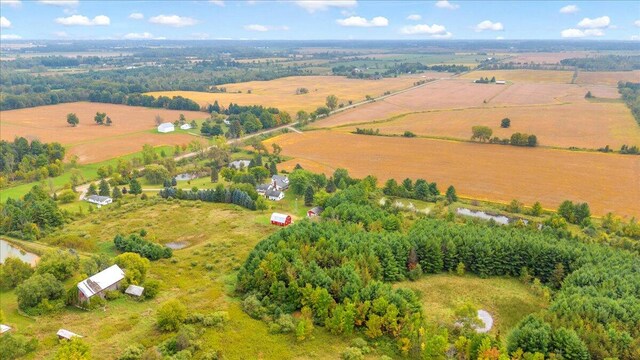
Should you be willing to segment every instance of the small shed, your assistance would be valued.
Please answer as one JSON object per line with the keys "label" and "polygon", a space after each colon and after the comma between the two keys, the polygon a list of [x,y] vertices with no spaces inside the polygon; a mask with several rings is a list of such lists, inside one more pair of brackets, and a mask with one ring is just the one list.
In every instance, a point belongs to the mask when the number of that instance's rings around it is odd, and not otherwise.
{"label": "small shed", "polygon": [[314,207],[307,211],[307,217],[311,218],[312,217],[318,216],[323,212],[323,208],[318,206],[316,207]]}
{"label": "small shed", "polygon": [[230,168],[241,169],[247,169],[250,165],[251,161],[249,160],[235,160],[237,161],[230,162],[229,165]]}
{"label": "small shed", "polygon": [[57,335],[59,339],[63,339],[70,340],[74,337],[78,337],[81,338],[83,337],[79,335],[65,329],[59,329],[57,333],[55,334]]}
{"label": "small shed", "polygon": [[126,294],[138,297],[142,296],[142,295],[144,291],[144,287],[139,286],[131,284],[132,285],[129,285],[125,291]]}
{"label": "small shed", "polygon": [[180,124],[180,129],[184,130],[188,130],[192,128],[190,124],[186,123],[181,125]]}
{"label": "small shed", "polygon": [[173,123],[170,123],[166,122],[168,123],[163,123],[158,126],[157,130],[161,133],[167,133],[175,131],[175,127]]}
{"label": "small shed", "polygon": [[496,79],[495,84],[502,84],[502,85],[506,84],[506,81],[504,80],[497,80]]}
{"label": "small shed", "polygon": [[0,334],[3,334],[11,330],[12,328],[4,324],[0,324]]}
{"label": "small shed", "polygon": [[86,196],[86,201],[101,206],[107,205],[112,203],[113,201],[111,197],[95,195],[91,195],[87,197]]}
{"label": "small shed", "polygon": [[270,189],[265,192],[265,196],[270,200],[274,201],[278,201],[282,200],[285,196],[284,192],[277,190],[274,189]]}
{"label": "small shed", "polygon": [[292,220],[290,215],[278,213],[273,213],[270,220],[272,225],[283,226],[287,226],[291,224]]}
{"label": "small shed", "polygon": [[78,298],[79,302],[84,302],[89,301],[90,298],[96,295],[104,298],[104,294],[106,291],[117,290],[121,281],[124,279],[125,275],[123,270],[117,265],[114,265],[84,280],[77,285],[79,291],[78,294]]}

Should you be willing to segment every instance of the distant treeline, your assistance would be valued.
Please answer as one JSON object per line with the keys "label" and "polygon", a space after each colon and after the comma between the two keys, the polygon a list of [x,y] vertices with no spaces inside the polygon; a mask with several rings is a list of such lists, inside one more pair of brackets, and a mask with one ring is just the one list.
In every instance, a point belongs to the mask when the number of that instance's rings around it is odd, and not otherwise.
{"label": "distant treeline", "polygon": [[453,64],[449,65],[435,65],[429,66],[418,62],[414,63],[405,62],[403,63],[395,64],[390,67],[385,65],[383,72],[376,72],[372,74],[365,72],[366,69],[362,69],[354,65],[340,65],[332,68],[332,73],[335,75],[346,76],[354,78],[368,78],[378,76],[390,77],[402,74],[417,73],[428,71],[447,72],[457,73],[469,71],[470,67],[463,65],[457,65]]}
{"label": "distant treeline", "polygon": [[588,71],[627,71],[640,69],[640,55],[607,55],[603,56],[582,58],[573,58],[561,60],[560,63],[564,65],[576,67],[581,70]]}
{"label": "distant treeline", "polygon": [[620,82],[618,85],[618,89],[621,95],[623,100],[630,109],[634,117],[640,126],[640,83],[626,82]]}

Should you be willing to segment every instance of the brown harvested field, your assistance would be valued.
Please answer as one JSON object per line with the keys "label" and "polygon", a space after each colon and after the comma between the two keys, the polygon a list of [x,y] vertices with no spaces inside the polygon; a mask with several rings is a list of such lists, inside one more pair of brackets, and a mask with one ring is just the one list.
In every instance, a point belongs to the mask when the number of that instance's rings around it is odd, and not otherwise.
{"label": "brown harvested field", "polygon": [[[537,135],[540,145],[559,147],[599,148],[608,145],[617,150],[624,144],[640,144],[640,128],[625,105],[621,103],[592,103],[583,101],[576,104],[534,106],[483,108],[415,113],[400,117],[390,121],[341,127],[341,131],[352,132],[357,127],[379,129],[382,134],[401,134],[405,131],[411,131],[418,135],[465,139],[471,137],[471,126],[484,125],[492,128],[494,136],[507,139],[515,132],[520,132]],[[500,120],[508,117],[511,121],[511,127],[506,129],[500,127]]]}
{"label": "brown harvested field", "polygon": [[[587,90],[576,85],[568,84],[532,83],[515,83],[506,86],[507,88],[489,101],[491,104],[514,105],[547,104],[571,102],[585,102],[584,97]],[[477,84],[479,86],[505,86],[503,85]]]}
{"label": "brown harvested field", "polygon": [[584,58],[594,54],[593,52],[583,51],[572,51],[567,52],[543,52],[529,53],[509,54],[514,57],[509,59],[505,62],[526,63],[551,64],[556,64],[565,59],[574,58]]}
{"label": "brown harvested field", "polygon": [[588,202],[594,215],[603,215],[610,211],[627,216],[640,216],[640,158],[635,156],[579,152],[539,148],[520,148],[496,145],[467,143],[416,138],[412,139],[356,135],[330,131],[315,131],[302,134],[290,133],[267,140],[266,144],[277,143],[282,146],[284,155],[347,169],[357,178],[371,174],[377,176],[381,183],[392,177],[399,181],[407,177],[436,181],[442,190],[452,183],[460,194],[475,198],[506,202],[517,199],[529,205],[539,200],[545,208],[555,208],[564,200]]}
{"label": "brown harvested field", "polygon": [[496,80],[505,80],[509,82],[548,83],[563,83],[567,84],[571,82],[573,75],[573,71],[536,70],[481,70],[467,73],[461,76],[460,78],[474,80],[483,77],[487,77],[490,79],[495,76]]}
{"label": "brown harvested field", "polygon": [[319,163],[308,159],[298,158],[293,158],[295,159],[288,160],[278,164],[278,169],[283,170],[290,172],[294,170],[298,163],[303,169],[316,173],[332,174],[337,168],[326,164]]}
{"label": "brown harvested field", "polygon": [[578,76],[575,83],[582,84],[607,85],[612,86],[617,86],[618,81],[640,82],[640,70],[636,70],[634,71],[604,72],[586,72],[582,71],[578,73]]}
{"label": "brown harvested field", "polygon": [[[205,118],[207,114],[200,112],[168,110],[99,103],[78,102],[7,111],[0,112],[0,138],[4,140],[13,140],[17,135],[33,139],[37,138],[44,142],[56,141],[66,146],[70,154],[79,156],[81,162],[88,163],[96,162],[139,151],[143,144],[164,145],[184,144],[192,141],[194,137],[185,133],[161,134],[155,132],[155,116],[159,115],[167,121],[175,121],[182,112],[188,120]],[[93,120],[96,112],[105,112],[113,121],[113,126],[97,126]],[[66,119],[67,113],[74,113],[80,118],[80,123],[76,128],[68,126]]]}
{"label": "brown harvested field", "polygon": [[[184,91],[168,91],[147,93],[156,97],[162,95],[171,97],[180,95],[191,99],[202,105],[212,104],[216,100],[223,106],[227,106],[231,102],[243,105],[259,105],[275,107],[293,114],[300,110],[313,111],[318,107],[324,105],[328,95],[336,95],[341,103],[347,103],[350,99],[354,102],[364,101],[366,95],[377,97],[388,91],[395,91],[411,87],[423,74],[391,78],[385,78],[381,80],[371,80],[351,79],[339,76],[302,76],[288,77],[267,81],[256,81],[233,84],[218,85],[227,89],[227,93],[215,93]],[[298,88],[308,88],[309,94],[295,95]],[[251,95],[247,91],[251,89]]]}

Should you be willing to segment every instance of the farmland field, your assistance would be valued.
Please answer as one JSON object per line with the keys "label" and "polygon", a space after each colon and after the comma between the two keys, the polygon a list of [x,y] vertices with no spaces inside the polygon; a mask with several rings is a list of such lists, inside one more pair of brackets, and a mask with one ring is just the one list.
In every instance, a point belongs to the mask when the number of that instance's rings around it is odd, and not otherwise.
{"label": "farmland field", "polygon": [[[582,101],[575,104],[478,108],[458,110],[429,111],[419,112],[393,118],[389,121],[382,121],[375,123],[351,125],[338,128],[345,131],[355,131],[356,127],[378,129],[383,134],[401,134],[408,130],[418,135],[467,139],[471,137],[471,126],[482,125],[492,128],[494,137],[508,138],[515,132],[520,132],[537,135],[540,145],[544,146],[589,148],[594,149],[608,145],[616,149],[625,144],[640,144],[640,129],[624,104],[620,103],[591,103]],[[500,128],[500,120],[504,118],[509,118],[512,125],[508,128]],[[319,127],[323,122],[317,122]]]}
{"label": "farmland field", "polygon": [[[144,108],[111,104],[79,102],[0,112],[0,136],[2,140],[12,140],[17,136],[49,142],[54,141],[59,142],[67,147],[70,155],[78,155],[81,163],[92,163],[139,151],[143,144],[147,143],[155,146],[164,145],[186,144],[197,138],[180,131],[168,134],[160,134],[155,131],[155,118],[158,114],[166,121],[174,122],[181,113],[189,120],[206,118],[207,114],[199,112]],[[113,121],[113,126],[97,126],[93,120],[96,112],[105,112]],[[74,113],[80,118],[80,124],[76,127],[71,127],[66,121],[67,113]]]}
{"label": "farmland field", "polygon": [[[356,102],[364,100],[366,95],[379,96],[386,91],[396,91],[410,87],[425,74],[405,76],[395,78],[387,78],[379,80],[367,80],[353,79],[337,76],[299,76],[282,78],[268,81],[255,81],[242,83],[218,85],[218,88],[226,88],[227,93],[214,93],[183,91],[152,92],[147,94],[155,96],[182,96],[193,100],[202,105],[211,104],[217,100],[221,106],[226,106],[231,102],[243,105],[259,105],[275,107],[288,112],[293,115],[299,110],[312,111],[318,107],[324,105],[328,95],[336,95],[341,103],[346,103],[350,100]],[[296,95],[296,88],[307,88],[310,93]]]}
{"label": "farmland field", "polygon": [[565,59],[574,58],[581,58],[588,57],[594,54],[593,52],[581,51],[567,51],[565,52],[546,52],[524,53],[512,54],[513,57],[508,59],[507,62],[524,63],[552,64],[556,64]]}
{"label": "farmland field", "polygon": [[553,83],[570,83],[573,75],[572,71],[535,70],[534,70],[482,70],[463,74],[461,78],[474,80],[483,77],[492,78],[494,75],[497,80],[505,80],[509,82]]}
{"label": "farmland field", "polygon": [[547,208],[555,208],[565,199],[588,202],[594,214],[603,215],[610,211],[623,215],[640,216],[640,189],[638,182],[640,171],[640,159],[633,156],[577,152],[540,148],[536,149],[427,139],[410,139],[355,135],[331,131],[313,131],[302,134],[291,133],[267,140],[266,144],[277,143],[282,146],[284,155],[313,161],[322,164],[349,169],[355,177],[363,177],[370,174],[375,175],[381,183],[387,179],[422,178],[437,182],[441,189],[453,184],[460,194],[480,199],[488,199],[506,202],[517,199],[527,204],[539,201]]}
{"label": "farmland field", "polygon": [[603,85],[616,86],[619,81],[640,82],[640,70],[633,71],[603,72],[587,72],[583,71],[579,72],[575,83],[582,84],[590,84]]}

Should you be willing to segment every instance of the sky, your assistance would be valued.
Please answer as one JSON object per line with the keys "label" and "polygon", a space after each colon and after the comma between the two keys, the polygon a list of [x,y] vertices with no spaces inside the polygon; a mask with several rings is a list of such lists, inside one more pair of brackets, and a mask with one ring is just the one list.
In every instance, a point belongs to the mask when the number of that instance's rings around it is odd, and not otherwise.
{"label": "sky", "polygon": [[398,1],[345,0],[275,1],[218,0],[148,1],[48,0],[0,0],[0,36],[2,40],[23,39],[169,39],[298,40],[423,39],[573,39],[640,40],[640,1]]}

